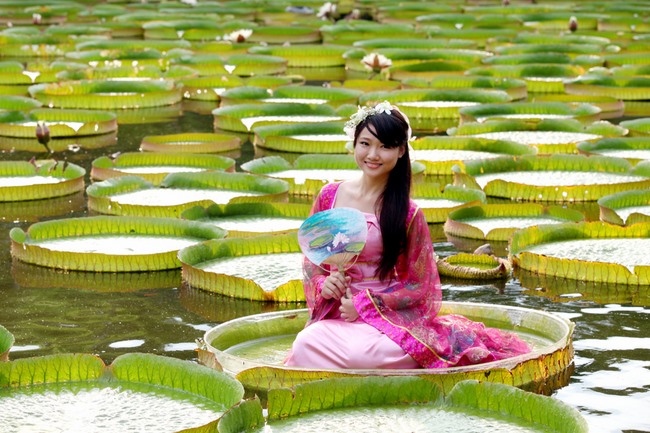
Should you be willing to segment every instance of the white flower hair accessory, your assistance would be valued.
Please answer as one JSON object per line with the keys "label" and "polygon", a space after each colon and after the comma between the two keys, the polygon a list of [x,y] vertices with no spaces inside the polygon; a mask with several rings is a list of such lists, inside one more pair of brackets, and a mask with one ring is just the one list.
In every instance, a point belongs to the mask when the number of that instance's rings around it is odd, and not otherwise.
{"label": "white flower hair accessory", "polygon": [[407,136],[407,144],[409,148],[409,152],[412,154],[412,149],[410,142],[416,138],[412,136],[412,129],[408,117],[398,107],[394,106],[387,101],[384,101],[372,107],[365,106],[363,107],[359,107],[357,112],[353,114],[344,126],[344,131],[350,140],[346,144],[346,149],[351,152],[353,151],[354,138],[356,129],[359,124],[364,121],[367,117],[382,113],[391,115],[393,109],[400,113],[408,125]]}

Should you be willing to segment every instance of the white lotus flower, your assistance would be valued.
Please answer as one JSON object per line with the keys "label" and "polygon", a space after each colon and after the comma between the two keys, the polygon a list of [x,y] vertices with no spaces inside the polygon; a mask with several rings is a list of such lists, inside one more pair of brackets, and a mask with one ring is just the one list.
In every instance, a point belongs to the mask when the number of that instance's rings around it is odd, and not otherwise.
{"label": "white lotus flower", "polygon": [[237,43],[245,42],[252,34],[254,32],[250,29],[240,29],[224,36],[224,40],[228,40]]}
{"label": "white lotus flower", "polygon": [[339,244],[346,245],[350,240],[348,236],[341,232],[338,232],[334,237],[332,244],[333,248],[336,248]]}
{"label": "white lotus flower", "polygon": [[376,73],[380,72],[384,69],[389,67],[392,65],[392,61],[384,55],[375,53],[370,53],[363,57],[361,61],[367,69]]}
{"label": "white lotus flower", "polygon": [[333,17],[336,12],[337,7],[335,3],[329,2],[325,2],[319,9],[317,16],[318,17],[322,19],[329,19]]}

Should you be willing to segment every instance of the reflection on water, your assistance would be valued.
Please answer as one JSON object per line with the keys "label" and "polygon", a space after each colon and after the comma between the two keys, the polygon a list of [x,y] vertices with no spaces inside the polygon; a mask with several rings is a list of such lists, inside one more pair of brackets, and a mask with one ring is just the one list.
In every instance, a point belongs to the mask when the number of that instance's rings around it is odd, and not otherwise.
{"label": "reflection on water", "polygon": [[[8,232],[13,227],[27,228],[32,221],[89,215],[79,196],[71,196],[62,202],[57,201],[39,210],[28,209],[19,215],[6,206],[0,217],[0,323],[16,336],[16,344],[10,355],[12,359],[64,352],[98,353],[107,364],[122,353],[141,352],[156,353],[183,359],[197,360],[195,340],[216,324],[244,315],[304,307],[296,304],[279,305],[235,300],[182,286],[179,271],[125,274],[98,274],[60,271],[11,262]],[[650,335],[648,326],[650,299],[647,288],[614,287],[571,281],[552,281],[518,273],[510,281],[484,284],[474,282],[443,280],[444,300],[503,304],[555,312],[575,322],[576,368],[568,385],[553,395],[579,409],[588,421],[592,432],[650,431],[650,417],[646,414],[650,403]],[[151,124],[130,123],[142,113],[131,113],[127,123],[120,123],[117,144],[98,148],[67,149],[52,156],[83,166],[89,173],[91,161],[97,157],[138,150],[142,136],[190,132],[213,132],[213,120],[209,113],[186,112],[181,116],[176,114],[177,107],[172,107]],[[457,252],[457,247],[445,239],[440,225],[430,227],[437,252],[443,257]],[[254,157],[253,145],[245,139],[237,160],[237,167]],[[0,160],[29,160],[34,153],[17,150],[0,154]],[[597,204],[571,205],[591,219],[598,219]]]}

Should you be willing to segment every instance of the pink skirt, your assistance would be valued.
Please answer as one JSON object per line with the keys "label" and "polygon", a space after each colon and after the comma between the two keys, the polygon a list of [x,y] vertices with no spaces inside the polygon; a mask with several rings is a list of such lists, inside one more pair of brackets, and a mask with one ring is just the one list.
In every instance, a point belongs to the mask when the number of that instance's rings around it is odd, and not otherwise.
{"label": "pink skirt", "polygon": [[334,319],[326,319],[314,323],[308,326],[299,333],[294,341],[292,349],[285,361],[285,365],[321,369],[409,369],[420,368],[419,364],[398,345],[377,329],[360,320],[350,322]]}

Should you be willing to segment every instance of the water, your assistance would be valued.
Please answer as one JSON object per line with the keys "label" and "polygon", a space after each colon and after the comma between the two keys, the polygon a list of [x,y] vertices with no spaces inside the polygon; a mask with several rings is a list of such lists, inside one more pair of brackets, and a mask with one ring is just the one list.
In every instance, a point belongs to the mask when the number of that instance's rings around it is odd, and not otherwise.
{"label": "water", "polygon": [[[182,286],[180,270],[126,274],[66,272],[11,262],[9,232],[14,227],[26,228],[36,221],[89,215],[85,202],[72,195],[65,204],[57,202],[56,206],[34,211],[27,205],[24,212],[15,212],[9,207],[0,217],[0,323],[16,336],[16,342],[9,358],[14,359],[57,353],[77,352],[98,354],[107,364],[123,353],[143,352],[159,354],[189,360],[196,360],[194,340],[219,323],[239,316],[296,307],[233,300]],[[602,285],[566,284],[558,288],[550,281],[520,283],[519,279],[513,278],[506,282],[478,285],[443,280],[444,300],[503,304],[555,312],[575,321],[574,343],[576,351],[576,368],[567,386],[557,391],[554,396],[579,410],[588,421],[591,432],[604,433],[650,431],[650,333],[649,329],[650,297],[648,289],[609,287]],[[145,124],[120,124],[117,143],[94,149],[71,149],[54,155],[89,169],[91,161],[100,156],[138,150],[142,136],[170,134],[182,131],[213,132],[212,116],[186,112],[183,116],[168,118],[164,122]],[[435,238],[435,248],[442,257],[451,254],[457,250],[447,239]],[[252,144],[245,141],[236,167],[256,156]],[[28,160],[35,154],[31,152],[0,153],[0,160]]]}

